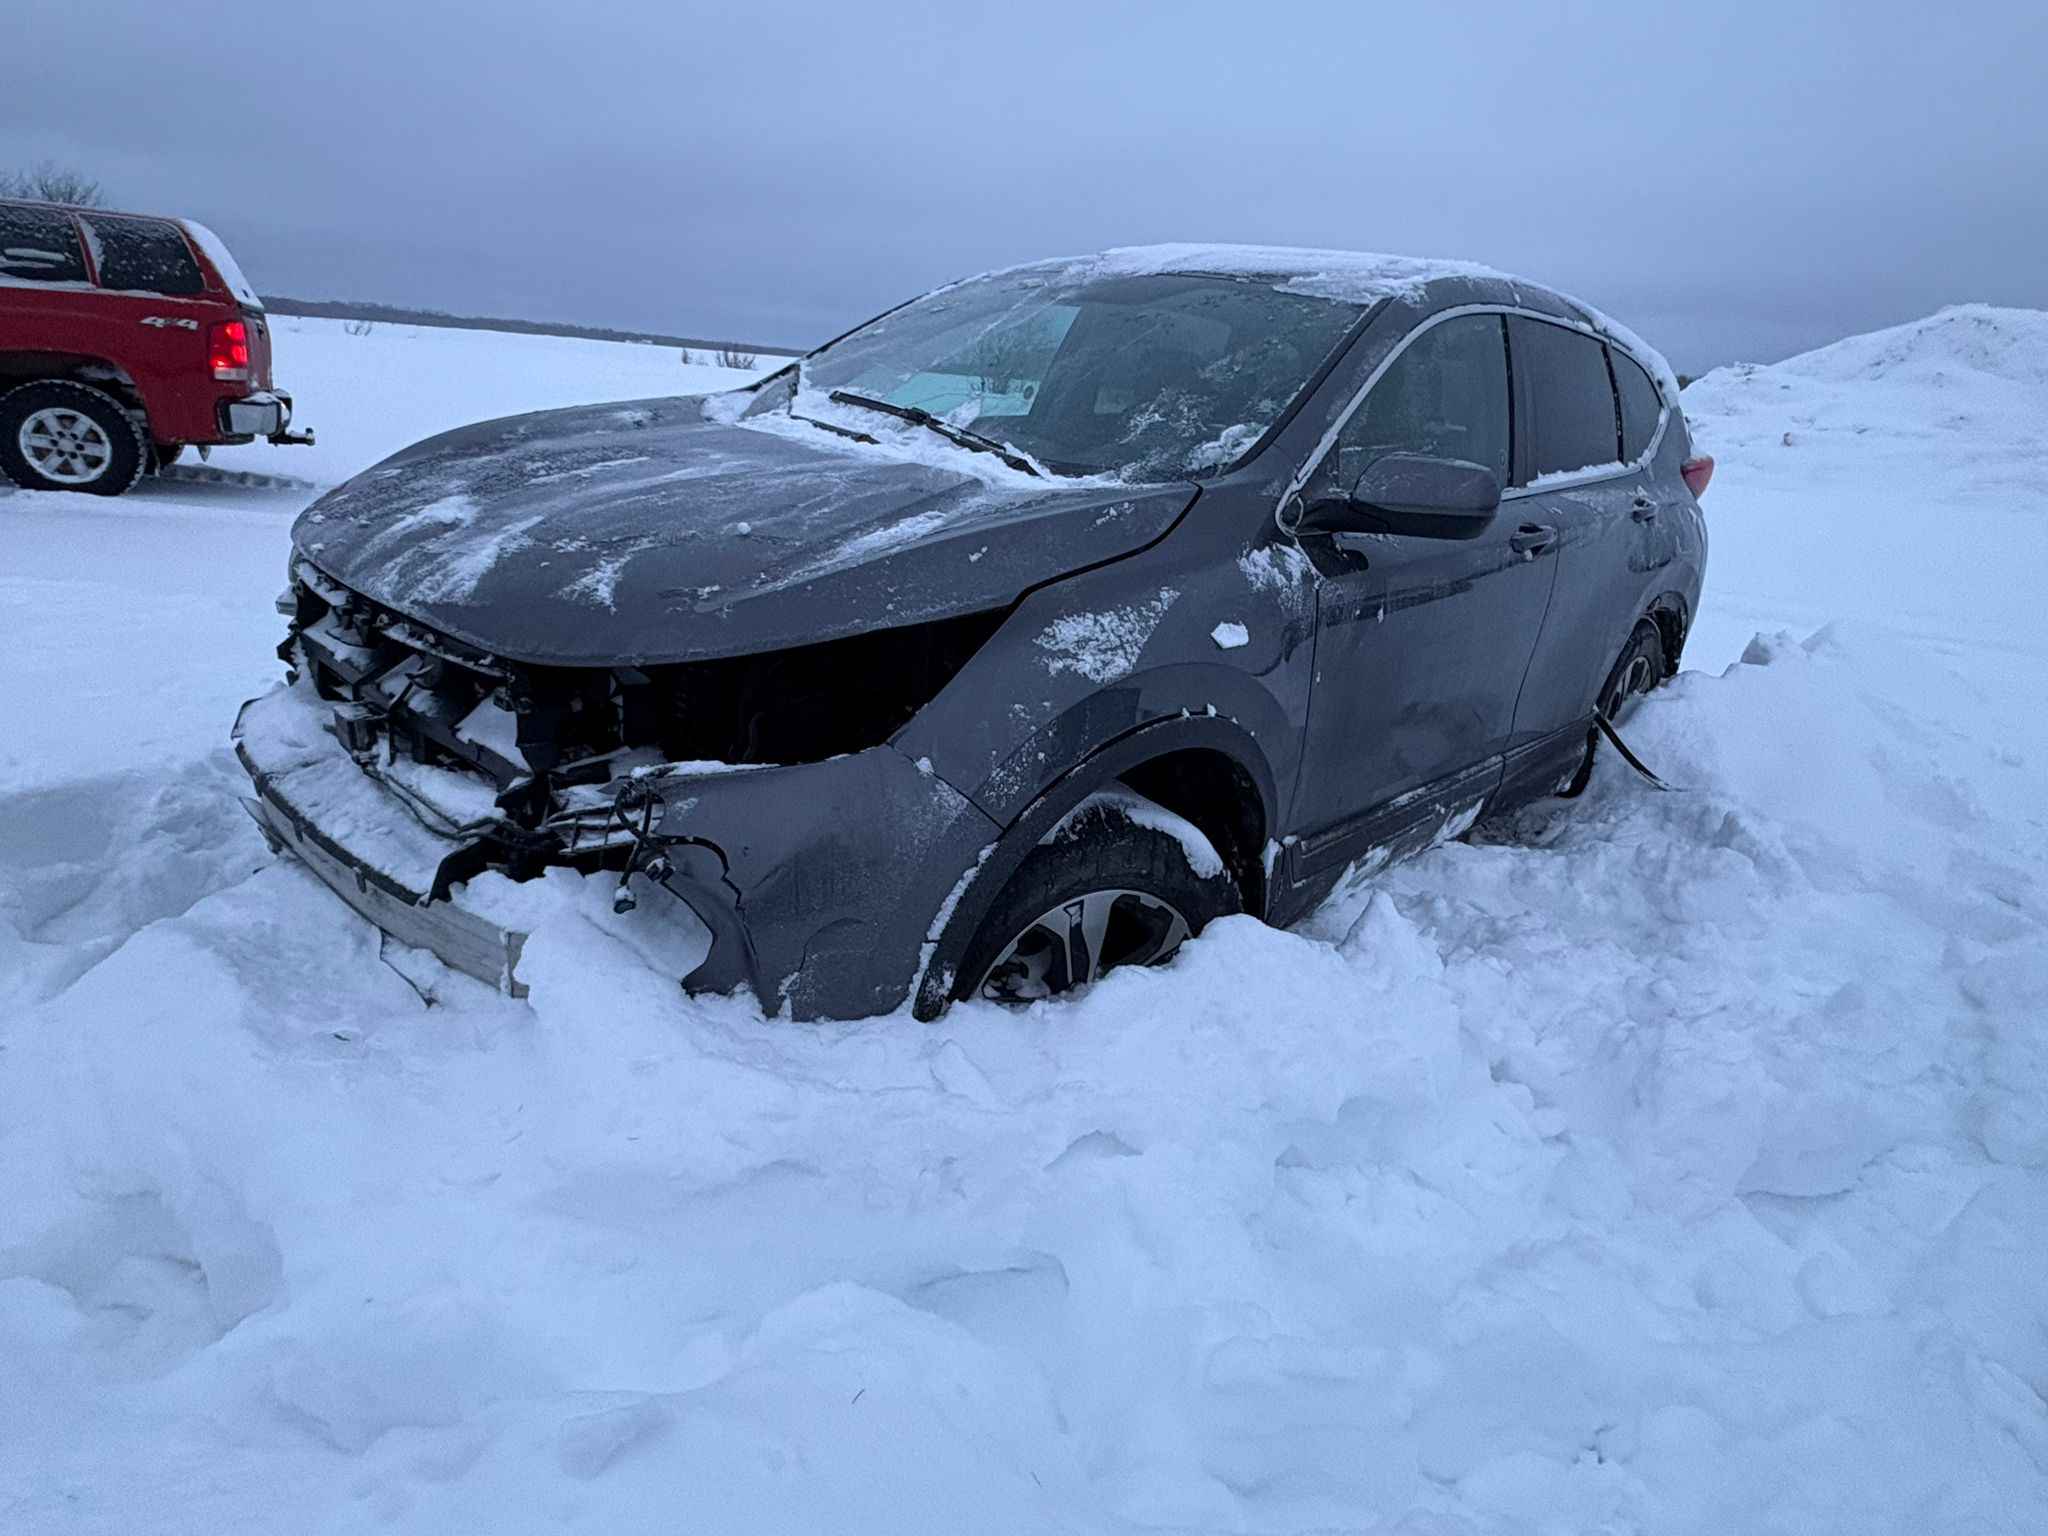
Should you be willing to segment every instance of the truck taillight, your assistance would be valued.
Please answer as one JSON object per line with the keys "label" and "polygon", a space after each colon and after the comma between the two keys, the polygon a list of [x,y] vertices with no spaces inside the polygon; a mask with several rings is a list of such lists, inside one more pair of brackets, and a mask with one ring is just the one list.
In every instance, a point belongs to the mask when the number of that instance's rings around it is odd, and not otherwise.
{"label": "truck taillight", "polygon": [[1681,475],[1695,499],[1703,494],[1711,479],[1716,464],[1712,456],[1700,455],[1686,460],[1681,466]]}
{"label": "truck taillight", "polygon": [[248,382],[251,378],[250,355],[247,328],[244,321],[238,319],[212,324],[209,334],[209,360],[213,376],[217,381]]}

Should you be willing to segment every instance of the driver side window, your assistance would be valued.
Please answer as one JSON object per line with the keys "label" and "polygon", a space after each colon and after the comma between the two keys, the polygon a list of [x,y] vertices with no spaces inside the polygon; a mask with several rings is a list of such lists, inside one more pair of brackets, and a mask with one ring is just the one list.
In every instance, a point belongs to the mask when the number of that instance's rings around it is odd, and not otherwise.
{"label": "driver side window", "polygon": [[1472,314],[1440,322],[1413,339],[1378,380],[1342,432],[1317,476],[1321,495],[1343,496],[1368,466],[1386,453],[1403,452],[1478,463],[1497,472],[1504,486],[1510,483],[1511,425],[1505,324],[1502,315]]}

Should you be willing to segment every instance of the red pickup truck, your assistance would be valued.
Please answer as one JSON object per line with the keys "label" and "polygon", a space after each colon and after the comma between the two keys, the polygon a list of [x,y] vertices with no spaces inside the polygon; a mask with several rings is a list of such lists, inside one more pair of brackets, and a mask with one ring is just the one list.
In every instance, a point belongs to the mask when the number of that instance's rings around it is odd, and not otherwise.
{"label": "red pickup truck", "polygon": [[260,437],[279,444],[311,443],[312,433],[291,431],[292,397],[273,387],[270,337],[261,302],[218,237],[197,222],[34,202],[0,201],[0,470],[21,487],[116,495],[177,456],[185,446],[245,443]]}

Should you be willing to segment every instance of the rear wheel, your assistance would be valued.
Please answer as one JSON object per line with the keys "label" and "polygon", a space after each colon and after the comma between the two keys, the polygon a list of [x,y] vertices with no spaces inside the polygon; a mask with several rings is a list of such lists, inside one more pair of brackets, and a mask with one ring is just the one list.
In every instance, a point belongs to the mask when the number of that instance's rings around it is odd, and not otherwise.
{"label": "rear wheel", "polygon": [[1639,622],[1610,673],[1599,697],[1599,712],[1610,721],[1618,722],[1639,696],[1649,693],[1665,679],[1666,661],[1661,633],[1653,621],[1646,619]]}
{"label": "rear wheel", "polygon": [[0,470],[24,489],[71,491],[110,496],[124,493],[140,477],[149,457],[147,435],[118,400],[98,388],[68,380],[44,380],[22,385],[0,397]]}
{"label": "rear wheel", "polygon": [[1236,884],[1223,870],[1198,875],[1184,841],[1159,827],[1140,825],[1114,803],[1087,806],[1049,840],[1033,850],[998,897],[963,958],[953,996],[1022,1004],[1077,990],[1118,966],[1160,964],[1211,920],[1242,909]]}
{"label": "rear wheel", "polygon": [[[1661,631],[1652,620],[1639,621],[1597,696],[1598,713],[1611,722],[1617,722],[1632,708],[1635,700],[1665,680],[1667,665]],[[1589,729],[1582,761],[1559,793],[1564,799],[1581,795],[1589,782],[1599,738],[1598,729]]]}

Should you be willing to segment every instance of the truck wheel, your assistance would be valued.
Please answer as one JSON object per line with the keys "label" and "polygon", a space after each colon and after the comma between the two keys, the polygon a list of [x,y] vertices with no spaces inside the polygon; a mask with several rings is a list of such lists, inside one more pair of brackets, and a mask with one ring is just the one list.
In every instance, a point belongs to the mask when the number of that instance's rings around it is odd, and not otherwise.
{"label": "truck wheel", "polygon": [[1033,850],[997,898],[963,957],[953,996],[1021,1004],[1079,989],[1118,965],[1161,963],[1211,920],[1242,909],[1236,883],[1221,868],[1198,874],[1183,843],[1168,832],[1140,824],[1115,804],[1086,806],[1049,840]]}
{"label": "truck wheel", "polygon": [[120,402],[98,388],[68,380],[45,380],[24,384],[0,396],[0,468],[17,485],[29,490],[60,490],[112,496],[126,492],[142,474],[150,453],[146,434]]}

